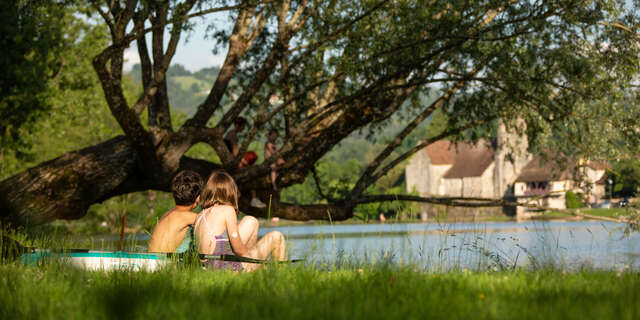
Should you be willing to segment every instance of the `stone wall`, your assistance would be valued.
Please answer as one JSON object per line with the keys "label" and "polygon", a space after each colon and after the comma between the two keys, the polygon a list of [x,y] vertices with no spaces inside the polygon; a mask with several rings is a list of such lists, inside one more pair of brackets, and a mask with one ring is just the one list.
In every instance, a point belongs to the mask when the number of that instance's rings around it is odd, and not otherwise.
{"label": "stone wall", "polygon": [[[495,167],[493,174],[494,193],[492,197],[500,198],[513,195],[513,190],[511,187],[523,169],[533,157],[528,151],[528,141],[526,136],[522,136],[515,132],[508,132],[504,124],[501,122],[498,128],[497,141],[497,148],[494,161]],[[520,120],[516,123],[523,131],[525,123]]]}
{"label": "stone wall", "polygon": [[443,184],[443,180],[442,178],[447,171],[453,166],[451,165],[431,165],[430,171],[431,173],[430,185],[432,186],[428,194],[429,195],[436,195],[443,196],[447,195],[447,191]]}
{"label": "stone wall", "polygon": [[427,155],[425,151],[421,151],[414,154],[408,162],[405,168],[406,186],[408,192],[412,192],[415,190],[421,195],[425,194],[430,187],[429,184],[429,160]]}

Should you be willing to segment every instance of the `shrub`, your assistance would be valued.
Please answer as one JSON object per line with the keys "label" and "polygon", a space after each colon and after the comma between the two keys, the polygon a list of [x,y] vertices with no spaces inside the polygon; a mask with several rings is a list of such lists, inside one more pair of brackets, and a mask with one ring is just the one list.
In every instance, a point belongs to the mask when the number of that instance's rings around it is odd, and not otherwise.
{"label": "shrub", "polygon": [[585,207],[581,200],[582,198],[581,194],[577,194],[572,191],[567,191],[565,195],[566,207],[569,209],[573,209]]}

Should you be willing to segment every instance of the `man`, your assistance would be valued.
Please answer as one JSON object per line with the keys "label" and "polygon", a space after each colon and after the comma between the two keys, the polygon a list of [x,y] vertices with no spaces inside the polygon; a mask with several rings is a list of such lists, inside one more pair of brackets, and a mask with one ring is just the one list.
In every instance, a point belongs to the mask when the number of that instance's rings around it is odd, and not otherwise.
{"label": "man", "polygon": [[198,173],[186,170],[177,174],[172,181],[172,194],[176,205],[162,217],[154,228],[149,245],[149,252],[171,252],[182,253],[188,250],[192,242],[192,227],[198,214],[191,211],[198,205],[200,192],[203,184],[203,179]]}

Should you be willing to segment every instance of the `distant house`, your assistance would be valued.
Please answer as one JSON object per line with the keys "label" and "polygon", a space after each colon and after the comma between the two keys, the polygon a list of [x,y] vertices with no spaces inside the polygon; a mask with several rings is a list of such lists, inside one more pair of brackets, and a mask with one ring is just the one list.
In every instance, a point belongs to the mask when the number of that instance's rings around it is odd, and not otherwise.
{"label": "distant house", "polygon": [[[605,195],[605,187],[606,171],[608,164],[599,162],[567,160],[560,162],[550,159],[545,159],[540,156],[536,156],[524,167],[515,182],[514,187],[514,196],[521,201],[533,201],[540,206],[552,208],[565,209],[566,205],[565,195],[567,191],[583,194],[586,198],[585,200],[592,203],[597,202]],[[523,214],[530,211],[524,208],[520,208],[518,213]]]}
{"label": "distant house", "polygon": [[[569,190],[584,193],[591,200],[597,200],[604,196],[604,189],[602,185],[607,164],[582,161],[565,163],[561,165],[551,160],[546,161],[540,156],[534,156],[527,152],[527,144],[526,139],[515,134],[507,133],[504,126],[500,126],[497,139],[493,144],[484,139],[474,144],[465,142],[456,144],[449,141],[437,141],[415,154],[409,161],[405,170],[408,192],[417,192],[423,196],[498,198],[506,198],[511,200],[526,201],[533,199],[543,206],[554,208],[565,208],[565,193]],[[517,214],[525,214],[526,210],[520,209]],[[426,204],[423,211],[428,212],[430,207]]]}

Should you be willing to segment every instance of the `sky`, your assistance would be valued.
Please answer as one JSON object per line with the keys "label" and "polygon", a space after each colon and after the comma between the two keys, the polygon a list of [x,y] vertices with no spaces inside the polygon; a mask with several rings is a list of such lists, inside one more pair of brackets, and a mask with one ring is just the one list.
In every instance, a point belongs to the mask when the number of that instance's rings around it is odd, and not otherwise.
{"label": "sky", "polygon": [[[223,63],[227,51],[226,47],[219,50],[218,54],[215,55],[211,52],[215,44],[213,40],[205,40],[207,24],[216,23],[216,25],[226,25],[230,27],[229,23],[224,12],[217,14],[213,14],[203,19],[197,18],[193,20],[196,24],[193,30],[187,33],[183,33],[174,57],[171,64],[180,64],[190,71],[196,71],[206,67],[219,66]],[[135,63],[139,63],[139,58],[135,42],[133,42],[130,48],[125,51],[125,57],[126,61],[124,65],[125,70],[129,71]],[[150,49],[151,38],[148,34],[147,42]],[[170,37],[167,32],[164,39],[166,43]]]}

